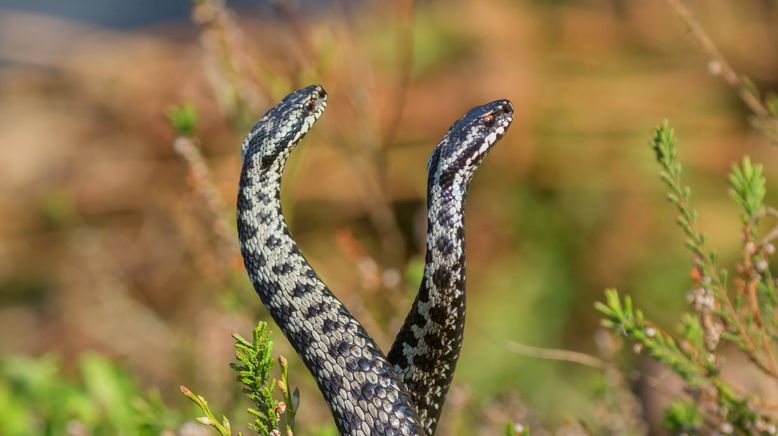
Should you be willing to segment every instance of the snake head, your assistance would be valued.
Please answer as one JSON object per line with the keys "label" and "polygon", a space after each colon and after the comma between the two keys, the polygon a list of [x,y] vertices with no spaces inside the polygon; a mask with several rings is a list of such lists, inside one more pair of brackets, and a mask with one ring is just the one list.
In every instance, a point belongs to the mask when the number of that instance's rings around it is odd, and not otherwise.
{"label": "snake head", "polygon": [[428,165],[429,181],[446,185],[458,184],[462,188],[466,187],[478,167],[494,144],[504,135],[513,118],[513,109],[509,100],[501,99],[473,108],[464,116],[453,124],[433,152]]}
{"label": "snake head", "polygon": [[302,138],[323,113],[327,102],[327,93],[321,85],[310,85],[289,94],[263,116],[252,129],[242,144],[242,153],[244,161],[259,152],[264,160],[275,160],[278,156],[288,154],[291,150]]}

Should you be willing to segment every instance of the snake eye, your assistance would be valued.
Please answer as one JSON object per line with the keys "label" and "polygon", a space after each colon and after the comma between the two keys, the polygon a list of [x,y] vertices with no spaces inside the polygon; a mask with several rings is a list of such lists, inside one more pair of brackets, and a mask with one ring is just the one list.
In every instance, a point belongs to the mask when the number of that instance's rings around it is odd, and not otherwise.
{"label": "snake eye", "polygon": [[314,107],[315,107],[314,103],[312,99],[308,99],[304,104],[304,109],[307,111],[313,111]]}
{"label": "snake eye", "polygon": [[492,114],[489,114],[482,117],[482,122],[485,126],[490,127],[494,124],[495,118]]}

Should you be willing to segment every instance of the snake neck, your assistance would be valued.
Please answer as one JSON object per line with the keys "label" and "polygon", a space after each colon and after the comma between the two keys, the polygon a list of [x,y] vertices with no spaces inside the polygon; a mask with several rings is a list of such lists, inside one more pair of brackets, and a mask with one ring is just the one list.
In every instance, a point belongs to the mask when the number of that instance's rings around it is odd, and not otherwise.
{"label": "snake neck", "polygon": [[290,235],[281,211],[280,198],[280,181],[287,155],[269,156],[258,153],[246,157],[242,170],[238,198],[238,230],[244,262],[254,287],[267,309],[314,377],[331,410],[339,431],[346,435],[391,434],[411,435],[420,434],[414,408],[402,382],[394,372],[382,353],[362,327],[319,278],[304,257]]}
{"label": "snake neck", "polygon": [[289,234],[288,227],[281,212],[280,195],[280,183],[286,156],[282,156],[272,159],[260,152],[246,157],[241,174],[238,197],[238,230],[241,250],[248,275],[260,298],[274,319],[295,348],[306,339],[303,332],[299,332],[295,325],[289,323],[288,316],[292,312],[294,294],[293,287],[309,284],[310,292],[315,289],[308,275],[313,273]]}
{"label": "snake neck", "polygon": [[425,270],[419,291],[409,314],[387,358],[402,376],[412,395],[423,427],[428,434],[434,433],[451,382],[462,345],[465,317],[465,280],[466,274],[464,226],[464,213],[467,183],[448,185],[430,182],[427,205],[428,209]]}

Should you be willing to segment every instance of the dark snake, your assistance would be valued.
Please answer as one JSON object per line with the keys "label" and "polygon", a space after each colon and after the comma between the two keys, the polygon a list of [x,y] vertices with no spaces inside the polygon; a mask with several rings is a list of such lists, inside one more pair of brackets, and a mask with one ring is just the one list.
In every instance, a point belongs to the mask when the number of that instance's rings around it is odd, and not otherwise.
{"label": "dark snake", "polygon": [[314,377],[332,413],[341,435],[414,435],[434,433],[461,347],[464,322],[465,298],[464,209],[467,187],[475,171],[495,142],[502,136],[512,120],[512,107],[505,99],[474,108],[452,126],[435,149],[429,162],[427,255],[424,278],[419,293],[387,359],[365,330],[315,273],[292,238],[281,212],[280,183],[285,164],[292,150],[322,114],[327,102],[327,94],[321,86],[313,85],[291,93],[263,116],[251,130],[242,145],[243,162],[238,193],[237,222],[241,250],[249,277],[263,303]]}

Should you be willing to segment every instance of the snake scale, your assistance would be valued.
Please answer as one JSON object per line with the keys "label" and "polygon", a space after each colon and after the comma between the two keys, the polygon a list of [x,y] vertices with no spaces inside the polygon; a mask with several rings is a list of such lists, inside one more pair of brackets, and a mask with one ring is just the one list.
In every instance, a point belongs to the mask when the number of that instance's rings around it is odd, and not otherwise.
{"label": "snake scale", "polygon": [[504,133],[512,120],[512,107],[506,99],[474,108],[452,126],[434,150],[429,162],[427,251],[424,278],[413,306],[388,356],[384,355],[361,325],[321,280],[304,257],[290,234],[281,211],[280,184],[285,164],[292,150],[322,114],[327,104],[327,94],[321,86],[313,85],[291,93],[263,116],[251,130],[242,145],[243,162],[238,191],[237,224],[241,250],[250,280],[263,303],[314,377],[331,410],[339,431],[346,435],[430,435],[434,433],[461,347],[465,312],[464,208],[468,183],[485,155]]}

